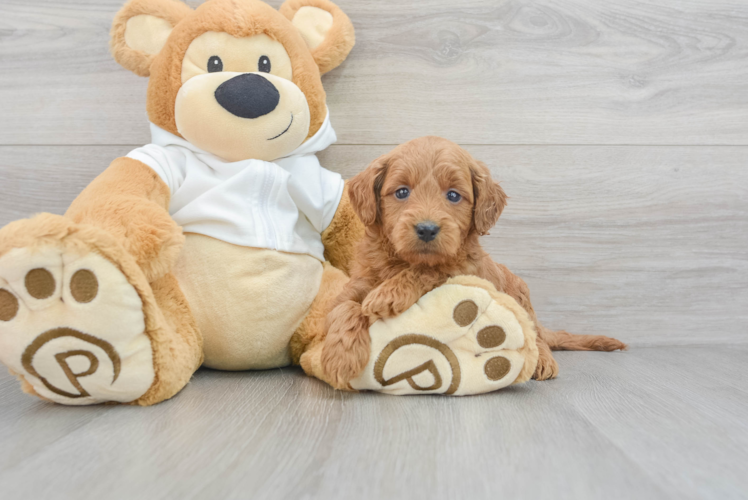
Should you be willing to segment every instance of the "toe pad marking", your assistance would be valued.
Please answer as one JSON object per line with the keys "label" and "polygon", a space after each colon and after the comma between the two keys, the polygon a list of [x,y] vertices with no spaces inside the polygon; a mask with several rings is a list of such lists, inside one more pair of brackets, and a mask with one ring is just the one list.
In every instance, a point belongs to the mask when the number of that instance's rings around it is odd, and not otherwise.
{"label": "toe pad marking", "polygon": [[98,293],[98,281],[94,273],[86,269],[80,269],[74,273],[70,283],[70,288],[71,294],[76,301],[80,303],[87,303],[92,301]]}
{"label": "toe pad marking", "polygon": [[497,347],[504,343],[506,339],[506,334],[503,328],[496,325],[488,326],[480,330],[477,335],[477,341],[480,346],[487,349]]}
{"label": "toe pad marking", "polygon": [[44,299],[50,297],[55,291],[56,286],[54,277],[47,269],[41,268],[37,268],[29,271],[25,277],[25,285],[28,292],[34,299]]}
{"label": "toe pad marking", "polygon": [[464,327],[472,323],[478,315],[479,310],[477,304],[471,300],[465,300],[456,305],[453,312],[453,319],[459,326]]}
{"label": "toe pad marking", "polygon": [[511,369],[511,362],[506,358],[500,356],[496,356],[485,363],[484,369],[486,376],[493,381],[498,381],[508,374]]}
{"label": "toe pad marking", "polygon": [[0,321],[10,321],[15,317],[19,309],[19,304],[17,298],[12,294],[6,290],[0,288]]}

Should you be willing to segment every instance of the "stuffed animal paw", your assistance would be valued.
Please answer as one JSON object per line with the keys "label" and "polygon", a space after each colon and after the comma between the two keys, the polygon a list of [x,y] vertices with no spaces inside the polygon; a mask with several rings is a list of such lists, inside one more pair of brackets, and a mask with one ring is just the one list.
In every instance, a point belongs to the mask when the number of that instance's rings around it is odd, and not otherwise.
{"label": "stuffed animal paw", "polygon": [[188,365],[186,379],[199,364],[199,352],[192,350],[190,359],[172,343],[178,334],[167,326],[153,307],[156,299],[153,291],[142,286],[145,280],[131,256],[114,243],[111,235],[93,228],[78,226],[61,216],[39,215],[33,219],[18,221],[0,231],[0,242],[14,242],[16,248],[0,248],[0,361],[21,379],[25,391],[55,402],[68,405],[84,405],[108,402],[148,404],[174,395],[174,381],[185,374],[174,368],[172,360]]}
{"label": "stuffed animal paw", "polygon": [[463,276],[450,280],[444,285],[423,296],[415,305],[397,317],[378,320],[368,329],[371,340],[371,355],[361,375],[350,382],[352,388],[360,390],[372,390],[396,395],[419,394],[470,395],[494,391],[513,384],[529,380],[535,371],[538,358],[535,327],[525,311],[513,298],[497,291],[489,282],[473,277]]}
{"label": "stuffed animal paw", "polygon": [[348,301],[336,307],[333,311],[335,318],[330,325],[322,352],[321,365],[325,380],[337,389],[351,390],[349,382],[361,373],[369,360],[370,346],[370,341],[368,332],[369,324],[367,317],[361,314],[361,306],[353,301]]}

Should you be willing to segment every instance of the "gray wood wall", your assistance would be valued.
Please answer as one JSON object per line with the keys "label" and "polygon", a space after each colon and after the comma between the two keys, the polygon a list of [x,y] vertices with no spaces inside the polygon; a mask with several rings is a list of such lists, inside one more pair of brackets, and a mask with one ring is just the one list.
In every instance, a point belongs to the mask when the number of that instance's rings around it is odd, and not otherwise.
{"label": "gray wood wall", "polygon": [[[540,318],[550,327],[614,335],[635,345],[658,345],[748,342],[748,39],[748,2],[737,0],[664,0],[660,2],[572,0],[369,1],[337,0],[356,25],[357,44],[348,61],[325,77],[329,109],[340,141],[321,155],[324,166],[350,177],[392,146],[421,135],[441,135],[466,146],[476,157],[488,163],[511,197],[507,210],[484,244],[495,258],[528,280]],[[1,0],[0,5],[0,224],[41,211],[62,213],[78,192],[114,158],[149,141],[145,104],[146,81],[117,66],[108,53],[108,27],[122,0]]]}

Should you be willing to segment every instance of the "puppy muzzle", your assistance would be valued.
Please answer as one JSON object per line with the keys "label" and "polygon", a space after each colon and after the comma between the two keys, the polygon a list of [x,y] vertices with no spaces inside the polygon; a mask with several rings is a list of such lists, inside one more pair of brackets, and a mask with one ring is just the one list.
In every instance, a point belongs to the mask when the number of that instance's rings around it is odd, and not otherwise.
{"label": "puppy muzzle", "polygon": [[427,243],[432,241],[435,239],[441,228],[436,224],[430,221],[425,221],[427,222],[422,222],[415,225],[414,229],[419,239],[420,240]]}

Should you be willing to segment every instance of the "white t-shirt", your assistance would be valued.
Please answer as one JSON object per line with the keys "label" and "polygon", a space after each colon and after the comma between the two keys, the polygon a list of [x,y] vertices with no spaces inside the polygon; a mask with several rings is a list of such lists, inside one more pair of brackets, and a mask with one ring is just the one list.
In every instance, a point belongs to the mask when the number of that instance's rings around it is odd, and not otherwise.
{"label": "white t-shirt", "polygon": [[126,156],[140,161],[153,169],[169,187],[171,193],[170,214],[185,232],[205,235],[240,246],[274,249],[291,253],[307,254],[324,261],[324,249],[320,235],[331,223],[343,193],[344,181],[340,175],[322,168],[315,154],[336,141],[336,135],[330,123],[329,114],[316,134],[287,156],[271,162],[251,159],[235,162],[227,162],[194,146],[182,138],[151,124],[152,143],[132,151]]}

